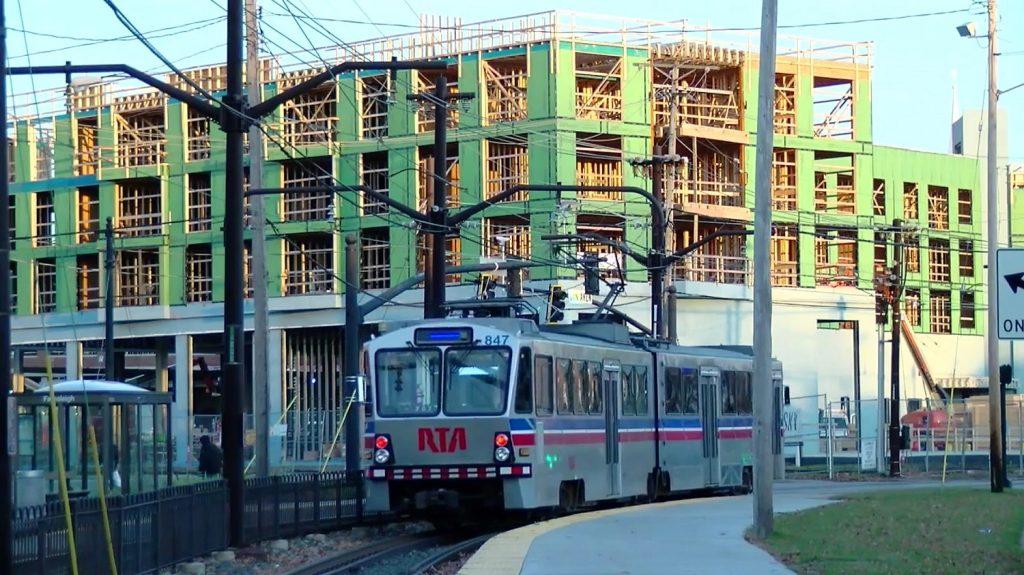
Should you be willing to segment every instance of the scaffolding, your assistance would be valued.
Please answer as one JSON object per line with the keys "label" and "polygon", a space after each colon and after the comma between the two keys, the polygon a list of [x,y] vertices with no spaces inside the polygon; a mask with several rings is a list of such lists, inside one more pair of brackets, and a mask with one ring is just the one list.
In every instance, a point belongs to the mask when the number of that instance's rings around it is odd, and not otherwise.
{"label": "scaffolding", "polygon": [[186,302],[208,302],[213,300],[213,264],[212,249],[210,244],[196,244],[187,247],[185,256],[186,288]]}
{"label": "scaffolding", "polygon": [[98,113],[96,116],[78,118],[75,120],[76,132],[73,167],[75,176],[92,175],[97,173],[99,165],[99,154],[98,133],[100,117]]}
{"label": "scaffolding", "polygon": [[362,76],[359,80],[359,90],[361,106],[361,134],[363,139],[377,139],[386,137],[388,133],[388,122],[389,102],[393,99],[392,88],[389,74],[378,74],[368,76]]}
{"label": "scaffolding", "polygon": [[[517,185],[525,185],[529,183],[529,156],[526,137],[521,136],[498,139],[489,139],[485,141],[486,151],[486,198],[489,199],[503,191]],[[518,192],[504,201],[524,201],[528,199],[526,192]]]}
{"label": "scaffolding", "polygon": [[485,99],[484,106],[487,124],[493,124],[526,120],[528,116],[527,101],[527,84],[529,73],[529,63],[526,55],[481,60],[481,69],[483,74]]}
{"label": "scaffolding", "polygon": [[53,258],[40,258],[34,261],[35,273],[33,285],[35,289],[35,308],[34,313],[43,313],[56,311],[57,275],[56,260]]}
{"label": "scaffolding", "polygon": [[[622,186],[623,178],[623,161],[621,136],[578,133],[576,139],[576,182],[578,186]],[[581,199],[622,201],[622,193],[617,191],[589,191],[577,193],[577,197]]]}
{"label": "scaffolding", "polygon": [[78,256],[76,260],[77,274],[77,309],[82,310],[100,308],[101,300],[99,254],[83,254]]}
{"label": "scaffolding", "polygon": [[193,232],[209,231],[212,227],[211,218],[211,179],[208,172],[187,174],[187,232]]}
{"label": "scaffolding", "polygon": [[209,159],[211,154],[210,125],[210,121],[208,117],[191,107],[187,107],[186,133],[187,135],[187,161],[196,161]]}
{"label": "scaffolding", "polygon": [[937,186],[928,186],[928,222],[929,228],[937,230],[948,230],[950,222],[949,205],[949,192],[948,188]]}
{"label": "scaffolding", "polygon": [[772,176],[772,188],[773,210],[780,211],[797,211],[798,205],[796,149],[775,149],[773,153]]}
{"label": "scaffolding", "polygon": [[333,237],[328,234],[289,235],[285,240],[284,269],[284,292],[286,296],[299,295],[325,294],[334,292],[334,247]]}
{"label": "scaffolding", "polygon": [[[332,145],[336,139],[337,111],[337,85],[333,80],[288,101],[282,106],[283,136],[287,146],[298,147],[316,145]],[[315,69],[283,74],[279,81],[279,90],[284,90],[296,85],[323,71],[322,69]]]}
{"label": "scaffolding", "polygon": [[583,119],[618,121],[622,119],[622,89],[621,85],[623,57],[576,52],[575,61],[576,118]]}
{"label": "scaffolding", "polygon": [[[300,193],[284,192],[282,200],[284,221],[325,221],[333,218],[334,194],[331,190],[314,193]],[[282,188],[301,188],[319,186],[329,186],[334,184],[331,157],[306,160],[290,160],[282,162],[283,168]]]}
{"label": "scaffolding", "polygon": [[116,225],[122,235],[129,237],[135,237],[159,235],[162,233],[162,201],[161,184],[159,180],[139,179],[116,184],[117,204]]}
{"label": "scaffolding", "polygon": [[[388,154],[387,150],[363,154],[361,158],[362,184],[367,187],[385,196],[389,194],[389,177]],[[385,203],[376,200],[364,194],[360,194],[360,203],[363,216],[386,214],[388,209]]]}
{"label": "scaffolding", "polygon": [[159,248],[143,248],[141,249],[126,249],[117,251],[117,269],[118,273],[117,300],[116,304],[120,307],[127,306],[139,306],[158,305],[160,301],[160,276]]}
{"label": "scaffolding", "polygon": [[361,229],[360,238],[360,255],[361,289],[365,290],[372,289],[386,289],[390,287],[390,243],[389,238],[390,234],[388,228]]}
{"label": "scaffolding", "polygon": [[125,168],[156,165],[162,163],[165,157],[166,130],[165,117],[165,98],[160,92],[146,92],[116,99],[114,103],[114,123],[116,135],[116,167]]}
{"label": "scaffolding", "polygon": [[797,122],[796,85],[796,76],[792,74],[777,73],[775,79],[774,102],[774,130],[776,134],[789,135],[796,135]]}
{"label": "scaffolding", "polygon": [[78,243],[90,243],[96,241],[99,229],[100,214],[99,213],[99,190],[98,186],[85,186],[77,189],[78,219]]}
{"label": "scaffolding", "polygon": [[56,219],[54,207],[53,192],[49,191],[44,191],[33,194],[34,198],[35,219],[33,232],[34,240],[34,245],[37,247],[52,246],[54,242],[54,236],[56,232]]}

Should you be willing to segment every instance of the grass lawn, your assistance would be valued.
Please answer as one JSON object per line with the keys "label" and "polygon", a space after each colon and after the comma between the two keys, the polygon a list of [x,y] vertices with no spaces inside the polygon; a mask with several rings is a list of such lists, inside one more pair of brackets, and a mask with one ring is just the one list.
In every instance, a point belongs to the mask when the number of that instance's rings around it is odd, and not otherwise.
{"label": "grass lawn", "polygon": [[765,547],[798,573],[815,574],[903,574],[974,573],[997,574],[1024,573],[1024,551],[1021,547],[1021,537],[1024,530],[1024,491],[1013,490],[997,495],[978,488],[907,489],[852,496],[843,502],[776,517],[774,534],[764,543]]}

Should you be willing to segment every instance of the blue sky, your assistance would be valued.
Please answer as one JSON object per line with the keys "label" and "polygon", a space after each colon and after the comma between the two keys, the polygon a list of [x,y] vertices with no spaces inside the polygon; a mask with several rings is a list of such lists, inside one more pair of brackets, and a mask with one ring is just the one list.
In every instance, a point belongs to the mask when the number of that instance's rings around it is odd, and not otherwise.
{"label": "blue sky", "polygon": [[[783,26],[960,10],[968,12],[903,20],[783,29],[780,33],[823,39],[873,42],[874,139],[876,143],[936,151],[948,151],[953,73],[955,69],[961,108],[979,108],[984,101],[986,54],[985,41],[959,38],[955,26],[972,19],[984,34],[985,18],[980,5],[969,0],[862,0],[855,2],[832,0],[780,0],[779,24]],[[420,13],[456,16],[467,22],[558,9],[667,21],[686,19],[693,24],[726,27],[756,27],[761,20],[759,0],[677,1],[671,4],[655,0],[632,0],[628,3],[594,0],[590,2],[525,0],[509,3],[450,0],[291,0],[295,5],[318,17],[372,22],[377,24],[322,22],[332,33],[348,41],[410,31]],[[161,70],[160,62],[135,41],[109,42],[66,48],[93,39],[124,36],[128,34],[102,0],[7,0],[7,26],[37,33],[83,38],[79,41],[8,31],[8,50],[12,65],[25,65],[26,43],[33,64],[124,62],[151,71]],[[148,31],[222,16],[224,0],[120,0],[117,4],[141,30]],[[168,58],[185,67],[224,61],[223,22],[211,22],[209,26],[161,37],[153,32],[153,42]],[[1000,85],[1003,90],[1024,81],[1024,0],[1002,0],[1000,24]],[[1024,137],[1019,136],[1024,120],[1024,87],[1003,96],[1000,105],[1009,112],[1010,149],[1001,153],[1001,161],[1024,162]],[[266,21],[282,33],[267,32],[275,43],[294,49],[291,39],[306,46],[305,40],[282,6],[285,0],[261,0]],[[31,99],[17,98],[18,113],[31,113]],[[12,91],[22,94],[30,88],[26,79],[17,80]],[[37,87],[54,86],[58,79],[36,79]],[[317,45],[327,44],[325,38],[310,33]]]}

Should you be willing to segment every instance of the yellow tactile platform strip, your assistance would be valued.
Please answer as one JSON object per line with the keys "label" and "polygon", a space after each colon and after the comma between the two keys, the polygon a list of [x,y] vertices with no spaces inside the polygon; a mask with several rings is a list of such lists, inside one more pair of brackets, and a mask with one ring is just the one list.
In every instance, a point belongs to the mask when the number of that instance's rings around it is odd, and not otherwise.
{"label": "yellow tactile platform strip", "polygon": [[625,513],[686,504],[695,501],[706,501],[707,499],[688,499],[658,503],[628,506],[572,515],[529,525],[499,534],[488,541],[465,563],[457,575],[519,575],[530,547],[535,538],[553,530],[581,522]]}

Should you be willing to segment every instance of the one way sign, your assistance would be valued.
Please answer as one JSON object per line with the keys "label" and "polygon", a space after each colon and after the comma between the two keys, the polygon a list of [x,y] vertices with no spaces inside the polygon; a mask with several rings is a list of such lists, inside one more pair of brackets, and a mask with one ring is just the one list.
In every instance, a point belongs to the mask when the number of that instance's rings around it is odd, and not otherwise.
{"label": "one way sign", "polygon": [[999,249],[997,253],[997,301],[998,335],[999,339],[1024,339],[1024,249]]}

